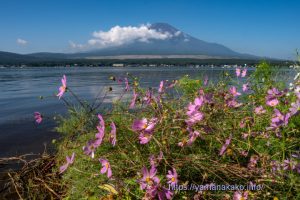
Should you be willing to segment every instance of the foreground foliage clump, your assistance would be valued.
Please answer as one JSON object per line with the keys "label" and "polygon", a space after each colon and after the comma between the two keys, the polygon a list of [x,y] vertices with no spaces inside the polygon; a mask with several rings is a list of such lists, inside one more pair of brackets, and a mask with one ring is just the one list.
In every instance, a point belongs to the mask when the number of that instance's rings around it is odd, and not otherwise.
{"label": "foreground foliage clump", "polygon": [[[114,102],[112,107],[100,111],[94,110],[89,106],[85,105],[80,109],[70,112],[70,116],[62,120],[58,130],[64,134],[64,139],[59,146],[59,161],[62,165],[66,163],[64,156],[76,155],[62,176],[64,183],[68,189],[67,196],[71,199],[96,199],[100,197],[123,199],[194,199],[265,199],[269,198],[290,199],[300,198],[300,191],[299,134],[300,120],[299,109],[300,105],[299,80],[295,80],[291,89],[285,89],[283,84],[274,80],[274,72],[266,63],[262,63],[250,77],[245,69],[236,69],[236,75],[227,74],[217,83],[213,83],[206,79],[193,80],[185,77],[178,81],[161,81],[157,89],[153,88],[145,89],[139,87],[138,81],[135,77],[118,78],[118,82],[125,85],[125,93],[132,92],[132,98],[128,104],[120,100]],[[218,185],[242,185],[246,188],[236,188],[232,190],[213,190]],[[197,191],[195,185],[202,185],[207,187]]]}
{"label": "foreground foliage clump", "polygon": [[[67,77],[63,77],[58,96],[69,107],[69,116],[61,118],[57,130],[64,136],[57,146],[56,167],[52,169],[61,179],[65,192],[60,196],[66,199],[230,199],[300,199],[300,189],[300,108],[300,83],[298,74],[289,88],[285,88],[286,84],[275,80],[276,71],[267,64],[262,62],[250,76],[246,69],[237,68],[234,74],[225,73],[218,82],[214,82],[205,77],[197,79],[191,79],[187,76],[177,81],[161,81],[158,87],[146,89],[139,87],[138,79],[129,75],[125,77],[111,77],[112,81],[118,82],[115,88],[109,87],[106,93],[89,104],[77,97],[67,84]],[[123,92],[118,99],[108,106],[104,106],[103,101],[109,92],[121,87]],[[78,105],[71,104],[66,97],[68,93],[78,101]],[[35,116],[37,123],[41,123],[44,117],[36,111]],[[227,189],[220,186],[227,185]]]}

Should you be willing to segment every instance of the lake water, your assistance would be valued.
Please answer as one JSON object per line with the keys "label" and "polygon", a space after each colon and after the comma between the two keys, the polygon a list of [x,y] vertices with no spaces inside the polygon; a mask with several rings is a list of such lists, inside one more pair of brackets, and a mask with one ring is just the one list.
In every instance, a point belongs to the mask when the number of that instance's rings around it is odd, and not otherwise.
{"label": "lake water", "polygon": [[[52,139],[57,138],[58,134],[53,131],[55,125],[52,119],[46,119],[38,126],[34,123],[33,114],[36,111],[40,111],[43,115],[51,117],[57,114],[63,114],[66,110],[62,101],[55,96],[61,83],[60,81],[64,73],[67,77],[68,86],[80,97],[92,101],[105,86],[113,86],[113,92],[108,95],[105,102],[109,102],[115,98],[120,92],[124,90],[123,86],[109,79],[109,76],[124,77],[127,72],[140,78],[141,86],[148,87],[158,87],[160,80],[174,80],[186,75],[193,77],[204,75],[208,76],[210,80],[216,80],[226,71],[233,74],[235,69],[229,69],[205,67],[196,68],[188,67],[157,67],[123,68],[101,67],[96,68],[80,67],[65,68],[61,67],[45,68],[0,68],[0,157],[11,156],[27,153],[41,153],[44,149],[46,145],[50,143]],[[294,71],[286,68],[281,70],[279,79],[289,82],[295,75]],[[38,96],[45,97],[41,100]],[[249,68],[249,74],[253,70]],[[69,94],[65,94],[67,99]]]}

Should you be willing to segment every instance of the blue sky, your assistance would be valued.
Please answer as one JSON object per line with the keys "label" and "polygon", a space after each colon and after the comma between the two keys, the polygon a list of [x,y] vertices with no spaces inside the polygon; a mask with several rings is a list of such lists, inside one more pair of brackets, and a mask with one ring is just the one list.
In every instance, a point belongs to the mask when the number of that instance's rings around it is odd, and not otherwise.
{"label": "blue sky", "polygon": [[94,31],[106,31],[115,26],[138,26],[142,24],[160,22],[166,22],[186,33],[205,41],[220,43],[238,52],[270,57],[295,59],[295,49],[300,48],[300,19],[299,15],[300,1],[296,0],[187,0],[111,0],[26,0],[0,0],[0,51],[7,51],[21,53],[27,53],[44,51],[51,52],[72,52],[69,42],[73,41],[77,44],[84,44],[91,39]]}

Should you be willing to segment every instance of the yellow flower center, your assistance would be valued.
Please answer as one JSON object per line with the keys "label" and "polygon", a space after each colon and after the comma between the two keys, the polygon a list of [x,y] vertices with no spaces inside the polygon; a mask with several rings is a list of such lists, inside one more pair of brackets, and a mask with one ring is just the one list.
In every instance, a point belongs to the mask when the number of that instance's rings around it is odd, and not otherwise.
{"label": "yellow flower center", "polygon": [[175,182],[175,178],[173,176],[171,179],[172,182]]}
{"label": "yellow flower center", "polygon": [[227,155],[232,155],[232,150],[231,149],[227,149],[226,151]]}
{"label": "yellow flower center", "polygon": [[62,86],[59,88],[65,92],[66,91],[66,87],[64,86]]}
{"label": "yellow flower center", "polygon": [[149,183],[151,182],[151,178],[149,177],[150,176],[146,177],[146,182]]}
{"label": "yellow flower center", "polygon": [[146,129],[147,128],[147,124],[144,124],[143,127],[143,129]]}

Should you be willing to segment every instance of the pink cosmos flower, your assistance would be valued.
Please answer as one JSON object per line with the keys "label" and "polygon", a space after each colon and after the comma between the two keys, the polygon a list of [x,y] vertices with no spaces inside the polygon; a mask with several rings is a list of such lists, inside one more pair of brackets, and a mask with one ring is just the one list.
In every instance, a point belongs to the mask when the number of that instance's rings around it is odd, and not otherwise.
{"label": "pink cosmos flower", "polygon": [[130,104],[129,108],[131,109],[134,108],[136,100],[138,95],[134,89],[133,92],[133,97]]}
{"label": "pink cosmos flower", "polygon": [[205,103],[212,104],[214,102],[213,99],[213,94],[211,93],[207,94],[206,95],[205,93],[204,98]]}
{"label": "pink cosmos flower", "polygon": [[164,87],[163,89],[164,85],[164,81],[160,81],[160,83],[159,87],[158,92],[161,93],[164,91]]}
{"label": "pink cosmos flower", "polygon": [[104,137],[105,131],[105,123],[102,116],[99,113],[98,115],[99,121],[99,125],[97,126],[98,132],[95,136],[96,138],[96,142],[99,146],[101,144]]}
{"label": "pink cosmos flower", "polygon": [[144,98],[142,99],[147,103],[145,104],[149,105],[153,99],[152,98],[152,91],[149,89],[148,89]]}
{"label": "pink cosmos flower", "polygon": [[283,95],[282,94],[277,88],[273,87],[274,88],[270,89],[267,91],[269,98],[273,98],[279,96]]}
{"label": "pink cosmos flower", "polygon": [[242,103],[238,103],[235,99],[228,99],[226,102],[227,106],[233,108],[237,108],[243,105]]}
{"label": "pink cosmos flower", "polygon": [[194,104],[191,103],[189,104],[187,109],[189,110],[186,112],[187,116],[191,116],[195,113],[200,112],[198,110],[199,108],[200,107]]}
{"label": "pink cosmos flower", "polygon": [[156,124],[157,124],[157,118],[152,118],[149,120],[145,118],[144,118],[140,120],[135,120],[132,125],[132,130],[137,132],[141,132],[152,133],[154,129]]}
{"label": "pink cosmos flower", "polygon": [[141,132],[139,136],[140,144],[146,144],[151,140],[153,135],[151,133],[143,132],[142,133]]}
{"label": "pink cosmos flower", "polygon": [[168,175],[166,176],[168,180],[168,184],[172,186],[175,186],[178,182],[178,175],[175,168],[173,168],[171,172],[171,170],[168,170]]}
{"label": "pink cosmos flower", "polygon": [[254,112],[258,115],[266,113],[266,110],[262,107],[264,106],[259,106],[255,108]]}
{"label": "pink cosmos flower", "polygon": [[103,130],[104,132],[105,124],[104,120],[101,114],[98,114],[97,116],[99,120],[99,123],[101,127]]}
{"label": "pink cosmos flower", "polygon": [[124,78],[125,84],[125,91],[129,91],[130,88],[129,83],[127,78]]}
{"label": "pink cosmos flower", "polygon": [[40,114],[42,113],[36,112],[34,112],[34,117],[37,124],[40,124],[42,122],[43,118],[44,117]]}
{"label": "pink cosmos flower", "polygon": [[234,193],[233,200],[247,200],[248,198],[248,191],[237,191]]}
{"label": "pink cosmos flower", "polygon": [[60,174],[64,172],[69,166],[69,165],[73,164],[75,156],[75,153],[73,153],[71,157],[67,156],[66,155],[66,159],[67,163],[61,166],[60,169]]}
{"label": "pink cosmos flower", "polygon": [[276,131],[276,134],[278,134],[279,130],[280,125],[279,127],[276,123],[270,123],[272,124],[268,127],[266,127],[266,130],[271,130]]}
{"label": "pink cosmos flower", "polygon": [[204,104],[204,100],[203,96],[202,96],[195,98],[194,103],[192,103],[190,102],[188,106],[188,110],[186,114],[189,116],[193,115],[193,113],[198,112],[198,109]]}
{"label": "pink cosmos flower", "polygon": [[102,165],[102,167],[100,173],[103,174],[107,173],[107,177],[110,178],[112,176],[112,172],[110,164],[108,161],[109,160],[103,159],[99,159],[99,161]]}
{"label": "pink cosmos flower", "polygon": [[198,112],[199,106],[190,102],[188,106],[188,110],[186,114],[189,116],[196,112]]}
{"label": "pink cosmos flower", "polygon": [[196,112],[192,112],[194,113],[190,114],[188,119],[184,121],[186,122],[188,126],[191,126],[200,121],[204,118],[204,117],[203,113],[202,113],[198,111]]}
{"label": "pink cosmos flower", "polygon": [[271,120],[273,124],[274,123],[278,126],[283,125],[287,125],[288,123],[288,121],[291,115],[289,114],[291,113],[288,113],[285,115],[281,113],[278,109],[274,109],[274,113]]}
{"label": "pink cosmos flower", "polygon": [[110,137],[110,141],[114,147],[116,143],[116,127],[114,122],[111,122],[111,126],[110,124],[111,128]]}
{"label": "pink cosmos flower", "polygon": [[247,72],[247,68],[246,68],[242,71],[241,76],[241,77],[245,77]]}
{"label": "pink cosmos flower", "polygon": [[226,140],[220,151],[219,155],[222,156],[231,142],[232,137],[232,133],[227,140],[226,138]]}
{"label": "pink cosmos flower", "polygon": [[91,140],[89,141],[88,141],[86,146],[83,147],[83,150],[85,154],[91,156],[91,158],[94,158],[95,152],[97,148],[101,143],[97,140]]}
{"label": "pink cosmos flower", "polygon": [[176,85],[178,81],[177,80],[173,80],[171,84],[169,84],[167,88],[172,88]]}
{"label": "pink cosmos flower", "polygon": [[65,75],[64,74],[62,80],[61,78],[62,86],[59,87],[59,93],[57,95],[59,98],[60,99],[66,91],[67,87],[67,80]]}
{"label": "pink cosmos flower", "polygon": [[[188,140],[185,136],[177,145],[181,147],[183,147],[187,145]],[[189,129],[189,128],[188,127],[188,129]]]}
{"label": "pink cosmos flower", "polygon": [[154,186],[159,184],[160,182],[159,178],[156,176],[157,170],[155,167],[151,167],[150,171],[145,167],[142,168],[142,173],[143,177],[139,180],[141,190],[148,190],[154,187]]}
{"label": "pink cosmos flower", "polygon": [[239,124],[240,128],[244,128],[246,125],[246,120],[244,119],[242,119]]}
{"label": "pink cosmos flower", "polygon": [[195,106],[197,106],[199,109],[204,103],[204,97],[202,96],[195,98],[194,102]]}
{"label": "pink cosmos flower", "polygon": [[203,96],[204,94],[204,90],[201,88],[200,87],[199,91],[198,91],[200,96]]}
{"label": "pink cosmos flower", "polygon": [[145,144],[149,142],[151,140],[153,131],[154,131],[155,126],[157,123],[157,118],[151,118],[149,121],[145,118],[144,118],[140,120],[135,120],[132,125],[132,130],[136,132],[139,132],[140,134],[139,136],[140,144]]}
{"label": "pink cosmos flower", "polygon": [[173,193],[171,191],[160,185],[154,185],[154,186],[147,190],[146,189],[145,197],[144,195],[143,199],[148,200],[157,199],[159,200],[172,199],[172,197]]}
{"label": "pink cosmos flower", "polygon": [[245,92],[249,90],[249,83],[245,83],[247,84],[243,84],[242,88],[243,92]]}
{"label": "pink cosmos flower", "polygon": [[241,95],[241,93],[237,92],[237,90],[235,86],[231,86],[233,87],[230,87],[229,91],[234,97],[237,96]]}
{"label": "pink cosmos flower", "polygon": [[157,167],[158,165],[161,161],[163,157],[163,153],[161,150],[160,153],[157,158],[153,155],[152,154],[149,158],[149,160],[151,167]]}
{"label": "pink cosmos flower", "polygon": [[283,161],[282,166],[283,170],[294,170],[296,166],[296,162],[295,162],[290,159],[287,159]]}
{"label": "pink cosmos flower", "polygon": [[279,104],[279,102],[277,98],[272,98],[274,99],[268,99],[266,103],[266,105],[273,107],[274,107]]}
{"label": "pink cosmos flower", "polygon": [[173,193],[169,190],[163,187],[159,190],[157,191],[159,191],[158,194],[159,200],[161,200],[168,199],[168,200],[172,199],[172,197]]}
{"label": "pink cosmos flower", "polygon": [[188,115],[188,119],[184,121],[190,126],[191,126],[199,121],[201,121],[203,119],[204,115],[199,111],[198,111],[200,107],[204,104],[204,98],[202,95],[199,97],[195,98],[194,103],[192,103],[190,102],[187,109],[189,110],[185,113]]}
{"label": "pink cosmos flower", "polygon": [[98,132],[95,136],[99,143],[101,144],[104,137],[104,133],[105,133],[103,128],[102,127],[98,125],[97,127],[98,131]]}
{"label": "pink cosmos flower", "polygon": [[197,138],[198,136],[199,138],[200,134],[198,131],[191,131],[189,135],[189,140],[187,141],[187,145],[192,145],[192,144]]}
{"label": "pink cosmos flower", "polygon": [[241,69],[240,68],[236,68],[236,75],[238,78],[241,74]]}

